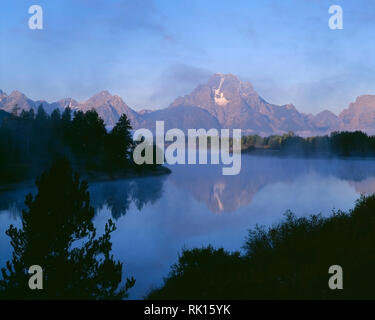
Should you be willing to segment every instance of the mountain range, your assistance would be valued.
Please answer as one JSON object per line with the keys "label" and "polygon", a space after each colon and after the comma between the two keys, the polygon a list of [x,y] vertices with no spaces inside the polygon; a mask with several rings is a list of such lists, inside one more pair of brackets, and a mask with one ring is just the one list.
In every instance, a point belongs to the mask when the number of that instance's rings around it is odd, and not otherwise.
{"label": "mountain range", "polygon": [[156,120],[164,120],[166,129],[173,128],[179,128],[185,131],[190,128],[194,129],[227,128],[231,129],[240,128],[246,134],[259,134],[263,135],[280,134],[291,131],[302,136],[324,134],[334,131],[347,131],[361,130],[371,134],[375,134],[375,95],[361,95],[337,116],[327,109],[315,115],[299,112],[293,104],[277,105],[265,101],[254,89],[251,83],[242,81],[234,75],[217,73],[210,77],[206,83],[198,85],[191,93],[176,99],[165,109],[136,111],[131,108],[117,95],[112,95],[107,91],[103,91],[95,95],[86,101],[79,102],[71,98],[67,98],[51,103],[44,100],[33,101],[17,90],[8,95],[0,89],[0,109],[11,113],[15,106],[20,110],[36,109],[42,104],[45,110],[50,114],[55,108],[62,110],[68,106],[72,109],[85,111],[94,108],[103,119],[109,128],[113,127],[124,112],[130,120],[134,129],[141,128],[147,128],[154,130]]}

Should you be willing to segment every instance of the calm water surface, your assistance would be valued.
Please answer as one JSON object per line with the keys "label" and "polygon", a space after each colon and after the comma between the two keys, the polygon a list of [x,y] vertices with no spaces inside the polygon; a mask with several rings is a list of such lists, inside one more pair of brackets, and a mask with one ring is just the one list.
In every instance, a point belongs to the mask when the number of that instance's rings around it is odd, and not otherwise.
{"label": "calm water surface", "polygon": [[[130,291],[130,298],[140,299],[152,288],[160,285],[164,277],[168,274],[170,265],[176,262],[182,248],[200,247],[209,244],[231,250],[239,250],[243,244],[248,230],[257,224],[270,225],[279,222],[288,209],[301,216],[317,213],[328,215],[335,209],[349,210],[361,194],[375,193],[375,160],[324,160],[284,159],[242,155],[242,172],[236,176],[221,176],[221,166],[188,165],[171,166],[172,172],[169,176],[95,183],[90,184],[92,203],[96,210],[95,223],[100,233],[109,217],[115,220],[117,228],[112,237],[114,256],[124,262],[125,276],[134,276],[137,281],[136,286]],[[30,192],[35,193],[35,187],[23,185],[12,190],[0,191],[0,266],[4,266],[6,260],[10,258],[11,250],[5,231],[10,224],[20,226],[19,213],[22,209],[25,195]]]}

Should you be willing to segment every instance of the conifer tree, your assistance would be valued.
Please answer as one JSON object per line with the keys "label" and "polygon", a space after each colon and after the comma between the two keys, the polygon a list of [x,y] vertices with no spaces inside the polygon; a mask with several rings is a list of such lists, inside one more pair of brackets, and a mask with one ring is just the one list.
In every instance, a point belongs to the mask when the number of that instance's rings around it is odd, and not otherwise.
{"label": "conifer tree", "polygon": [[[104,234],[98,238],[92,220],[95,211],[90,205],[90,196],[87,190],[87,183],[80,180],[78,174],[74,174],[67,160],[59,160],[45,173],[36,182],[38,193],[34,198],[30,193],[26,198],[25,202],[27,209],[22,211],[22,228],[18,229],[11,224],[6,233],[11,239],[11,244],[14,250],[11,261],[7,262],[6,267],[1,270],[3,278],[0,282],[0,297],[7,299],[121,299],[126,297],[128,290],[136,283],[133,278],[127,280],[125,285],[122,284],[122,263],[115,261],[111,253],[112,245],[110,240],[111,234],[115,229],[114,223],[110,219],[106,224]],[[40,265],[43,270],[44,290],[31,290],[28,285],[29,277],[28,271],[31,265]]]}

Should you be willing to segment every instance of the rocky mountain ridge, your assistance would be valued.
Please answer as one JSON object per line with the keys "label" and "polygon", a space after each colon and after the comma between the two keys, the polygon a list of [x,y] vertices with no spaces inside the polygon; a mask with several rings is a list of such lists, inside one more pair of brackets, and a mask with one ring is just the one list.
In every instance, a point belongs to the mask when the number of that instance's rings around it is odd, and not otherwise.
{"label": "rocky mountain ridge", "polygon": [[94,108],[103,119],[109,128],[114,126],[121,115],[125,113],[130,120],[134,129],[141,128],[154,129],[156,120],[164,120],[166,128],[179,128],[185,131],[190,128],[218,128],[240,128],[246,134],[259,134],[263,135],[280,134],[291,131],[304,136],[328,133],[334,131],[347,131],[361,130],[371,134],[375,133],[375,95],[363,95],[359,97],[338,115],[326,110],[314,115],[299,112],[293,104],[278,105],[272,104],[263,99],[254,89],[250,82],[244,82],[234,75],[216,73],[204,84],[198,85],[191,93],[176,99],[167,108],[158,110],[144,110],[137,112],[130,107],[118,95],[112,95],[107,91],[103,91],[82,102],[69,98],[50,103],[44,100],[33,101],[17,90],[8,95],[0,89],[0,109],[11,113],[14,109],[21,110],[37,109],[41,104],[49,114],[56,108],[62,111],[66,106],[72,109],[85,111]]}

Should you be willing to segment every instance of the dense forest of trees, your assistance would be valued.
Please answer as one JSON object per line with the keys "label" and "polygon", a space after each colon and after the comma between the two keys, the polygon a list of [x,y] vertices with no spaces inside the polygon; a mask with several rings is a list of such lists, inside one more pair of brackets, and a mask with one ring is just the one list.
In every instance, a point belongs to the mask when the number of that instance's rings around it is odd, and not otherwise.
{"label": "dense forest of trees", "polygon": [[[211,246],[199,249],[184,250],[178,261],[172,268],[162,287],[153,291],[148,295],[148,299],[375,299],[375,247],[375,196],[360,198],[353,210],[347,213],[339,211],[327,218],[317,215],[298,218],[288,212],[285,221],[269,228],[257,227],[249,232],[248,238],[244,246],[244,253],[236,252],[228,252],[223,249],[215,249]],[[343,270],[343,289],[331,290],[328,285],[329,278],[333,275],[328,273],[331,265],[340,265]]]}
{"label": "dense forest of trees", "polygon": [[[10,237],[13,250],[12,258],[1,271],[0,284],[0,299],[122,299],[126,297],[129,289],[134,286],[135,282],[133,278],[122,281],[123,271],[123,264],[115,260],[112,254],[111,232],[115,231],[115,224],[110,220],[106,223],[104,234],[98,238],[92,221],[94,214],[94,210],[91,206],[87,183],[80,180],[79,176],[73,172],[67,160],[57,160],[49,170],[41,175],[36,181],[38,192],[34,197],[30,194],[26,196],[25,203],[26,209],[22,211],[22,228],[18,229],[12,225],[5,233]],[[43,269],[42,290],[35,289],[31,290],[28,284],[31,276],[28,272],[29,268],[35,265],[39,266]]]}
{"label": "dense forest of trees", "polygon": [[311,157],[317,156],[340,157],[375,157],[375,136],[369,136],[359,130],[354,132],[334,132],[327,136],[320,136],[304,138],[295,135],[291,132],[281,136],[277,136],[262,137],[257,135],[251,136],[246,136],[242,137],[242,150],[249,152],[254,152],[264,150],[271,150],[276,151],[280,155],[293,155]]}
{"label": "dense forest of trees", "polygon": [[121,116],[116,126],[108,133],[103,122],[94,109],[86,112],[78,111],[73,112],[70,108],[66,108],[62,114],[57,109],[48,116],[41,105],[35,114],[33,108],[29,111],[22,110],[19,114],[16,108],[13,113],[7,116],[3,114],[0,123],[0,182],[10,182],[36,176],[45,168],[52,164],[54,160],[63,157],[69,159],[74,167],[84,174],[91,171],[112,172],[127,172],[134,171],[138,173],[148,170],[155,170],[157,166],[135,166],[132,159],[132,152],[134,144],[131,134],[131,125],[125,114]]}

